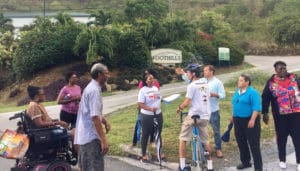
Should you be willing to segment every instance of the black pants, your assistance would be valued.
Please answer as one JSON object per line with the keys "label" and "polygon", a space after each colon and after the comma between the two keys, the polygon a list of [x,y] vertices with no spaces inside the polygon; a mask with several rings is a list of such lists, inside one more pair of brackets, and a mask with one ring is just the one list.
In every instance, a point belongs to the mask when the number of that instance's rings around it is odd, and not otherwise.
{"label": "black pants", "polygon": [[[132,145],[136,145],[137,143],[138,138],[137,135],[138,137],[137,130],[138,132],[138,127],[141,126],[138,122],[142,122],[139,120],[141,120],[141,116],[137,116],[137,120],[135,126],[133,138],[132,143]],[[154,134],[153,132],[150,136],[150,143],[154,142]],[[139,111],[138,110],[138,115],[141,115]]]}
{"label": "black pants", "polygon": [[296,160],[299,165],[300,163],[300,113],[290,113],[292,114],[283,115],[273,114],[274,122],[276,133],[277,144],[279,157],[280,161],[286,162],[286,149],[287,139],[288,135],[290,135],[292,139],[294,145],[296,156]]}
{"label": "black pants", "polygon": [[[260,123],[260,117],[257,117],[255,122],[255,126],[252,128],[248,128],[248,123],[250,119],[251,118],[244,118],[234,117],[234,125],[235,135],[239,150],[240,154],[240,159],[243,164],[247,165],[251,161],[250,152],[251,149],[251,151],[254,163],[255,169],[262,170],[263,168],[262,164],[262,160],[260,148],[260,130],[261,132]],[[249,145],[250,147],[250,151],[249,149]]]}
{"label": "black pants", "polygon": [[[142,155],[144,156],[146,155],[147,145],[148,140],[149,136],[153,135],[154,126],[153,121],[154,115],[149,115],[141,114],[141,118],[142,132],[142,142],[141,140],[142,148]],[[158,121],[159,134],[161,134],[163,122],[163,118],[161,112],[160,114],[156,114],[155,117],[157,117]]]}

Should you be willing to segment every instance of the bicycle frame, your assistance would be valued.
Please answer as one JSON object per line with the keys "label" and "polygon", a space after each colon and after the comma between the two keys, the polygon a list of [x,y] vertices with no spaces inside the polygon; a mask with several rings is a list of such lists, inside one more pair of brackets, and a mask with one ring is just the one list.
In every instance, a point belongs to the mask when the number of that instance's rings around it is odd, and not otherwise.
{"label": "bicycle frame", "polygon": [[[197,118],[201,119],[199,118],[201,117],[194,117],[194,116],[192,117],[194,121],[193,128],[193,134],[191,143],[192,147],[192,152],[193,164],[191,164],[195,167],[200,169],[200,167],[202,171],[205,170],[207,170],[207,159],[206,155],[207,155],[205,151],[203,143],[201,138],[200,135],[197,125]],[[182,117],[183,115],[187,115],[187,112],[182,112],[181,110],[180,115],[180,120],[182,123]]]}
{"label": "bicycle frame", "polygon": [[157,158],[160,164],[161,167],[161,136],[159,132],[159,129],[157,117],[156,113],[155,112],[153,120],[154,128],[154,135],[156,146]]}

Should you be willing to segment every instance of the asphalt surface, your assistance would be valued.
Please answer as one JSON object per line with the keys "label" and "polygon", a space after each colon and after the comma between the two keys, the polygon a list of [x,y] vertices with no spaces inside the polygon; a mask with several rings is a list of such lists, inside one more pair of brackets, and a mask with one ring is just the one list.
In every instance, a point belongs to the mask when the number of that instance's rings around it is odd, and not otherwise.
{"label": "asphalt surface", "polygon": [[[123,157],[110,156],[106,156],[105,160],[106,162],[105,166],[105,170],[114,171],[132,171],[155,170],[177,170],[178,166],[178,163],[164,163],[162,168],[156,165],[148,164],[142,164],[138,161],[134,159]],[[278,60],[286,62],[288,71],[292,72],[300,70],[300,56],[285,56],[287,57],[279,56],[245,56],[245,62],[249,63],[255,66],[256,68],[250,70],[254,70],[258,69],[270,73],[270,74],[274,72],[273,63]],[[129,90],[131,91],[117,93],[116,95],[105,97],[103,98],[104,104],[104,114],[107,114],[125,107],[136,103],[137,95],[137,90]],[[161,89],[161,95],[166,96],[176,93],[186,92],[186,85],[182,83],[175,83],[173,84],[164,85]],[[7,129],[16,129],[16,121],[8,121],[8,119],[14,112],[0,114],[0,133]],[[0,158],[0,171],[8,171],[15,161],[2,158]],[[244,73],[248,71],[243,70],[243,71],[227,74],[218,75],[218,78],[224,82],[225,82],[233,78],[237,78],[240,73]],[[287,162],[288,166],[287,171],[292,170],[296,170],[294,152],[288,156]],[[54,118],[58,118],[60,107],[58,104],[57,106],[53,106],[47,107],[48,113]],[[278,161],[272,161],[274,162],[264,163],[265,169],[263,170],[270,170],[275,171],[280,170],[278,166]],[[235,167],[227,167],[220,170],[228,171],[232,171],[236,170]],[[244,171],[252,170],[254,169],[247,169]],[[72,169],[76,171],[76,168]]]}

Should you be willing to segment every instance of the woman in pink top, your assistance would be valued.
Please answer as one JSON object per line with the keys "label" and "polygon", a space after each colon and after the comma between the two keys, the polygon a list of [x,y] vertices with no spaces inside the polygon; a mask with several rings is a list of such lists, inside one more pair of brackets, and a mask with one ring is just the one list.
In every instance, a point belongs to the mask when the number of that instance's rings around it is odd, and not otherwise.
{"label": "woman in pink top", "polygon": [[67,85],[66,85],[61,89],[57,99],[57,103],[60,104],[62,104],[62,106],[60,114],[60,119],[70,124],[71,124],[71,128],[75,128],[77,118],[77,114],[81,97],[81,89],[76,83],[78,80],[76,73],[73,71],[71,71],[66,74],[65,78],[67,82]]}

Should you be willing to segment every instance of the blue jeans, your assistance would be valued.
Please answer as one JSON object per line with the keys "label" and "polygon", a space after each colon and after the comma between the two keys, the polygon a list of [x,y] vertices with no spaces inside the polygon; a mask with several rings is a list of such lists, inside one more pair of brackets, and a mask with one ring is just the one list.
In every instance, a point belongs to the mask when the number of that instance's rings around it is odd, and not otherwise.
{"label": "blue jeans", "polygon": [[220,114],[219,109],[218,111],[212,112],[210,117],[210,121],[209,121],[213,129],[214,134],[215,150],[221,150],[222,146],[221,148],[221,143],[220,126]]}

